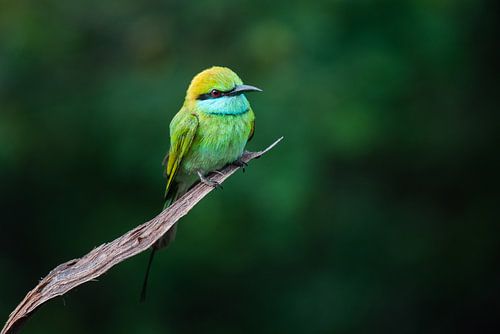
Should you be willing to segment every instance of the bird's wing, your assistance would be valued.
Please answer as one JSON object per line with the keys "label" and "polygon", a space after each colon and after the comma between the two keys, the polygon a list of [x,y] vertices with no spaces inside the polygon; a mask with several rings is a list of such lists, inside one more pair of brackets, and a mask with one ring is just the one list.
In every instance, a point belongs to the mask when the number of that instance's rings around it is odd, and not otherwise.
{"label": "bird's wing", "polygon": [[165,193],[165,197],[166,197],[172,182],[184,157],[188,152],[192,144],[196,134],[198,126],[198,117],[194,114],[190,114],[178,113],[179,117],[174,117],[171,126],[171,144],[168,156],[165,160],[167,161],[166,166],[167,183]]}

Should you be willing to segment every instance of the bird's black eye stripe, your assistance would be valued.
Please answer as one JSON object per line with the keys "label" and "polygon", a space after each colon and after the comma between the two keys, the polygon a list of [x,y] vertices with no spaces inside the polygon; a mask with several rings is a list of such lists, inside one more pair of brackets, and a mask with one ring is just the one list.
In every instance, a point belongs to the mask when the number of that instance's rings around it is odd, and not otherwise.
{"label": "bird's black eye stripe", "polygon": [[220,94],[218,97],[214,97],[212,94],[213,89],[209,92],[204,94],[199,95],[197,99],[200,100],[212,99],[224,96],[231,95],[231,93],[234,89],[233,87],[233,89],[226,91],[220,91],[219,90]]}
{"label": "bird's black eye stripe", "polygon": [[200,100],[204,100],[212,98],[210,94],[208,93],[204,94],[199,95],[197,99]]}

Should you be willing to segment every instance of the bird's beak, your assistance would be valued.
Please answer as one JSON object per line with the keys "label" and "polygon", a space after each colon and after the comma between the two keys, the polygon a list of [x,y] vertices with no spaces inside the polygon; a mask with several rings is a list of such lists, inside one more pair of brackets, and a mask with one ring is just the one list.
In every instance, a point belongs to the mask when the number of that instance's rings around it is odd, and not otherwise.
{"label": "bird's beak", "polygon": [[262,92],[262,90],[256,87],[248,85],[244,85],[238,85],[229,93],[232,95],[237,95],[241,94],[245,92],[251,92],[253,91]]}

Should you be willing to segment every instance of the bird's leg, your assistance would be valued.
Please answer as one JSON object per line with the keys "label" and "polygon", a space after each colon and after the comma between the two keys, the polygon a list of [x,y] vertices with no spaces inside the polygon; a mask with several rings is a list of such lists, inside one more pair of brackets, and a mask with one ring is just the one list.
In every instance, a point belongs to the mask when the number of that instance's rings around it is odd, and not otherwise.
{"label": "bird's leg", "polygon": [[210,186],[214,188],[221,188],[222,190],[222,187],[218,182],[210,180],[204,176],[201,172],[202,171],[197,171],[197,174],[200,179],[201,182],[206,185]]}
{"label": "bird's leg", "polygon": [[248,163],[244,162],[241,158],[237,158],[239,159],[235,160],[232,164],[238,167],[242,168],[242,171],[245,172],[245,167],[248,166]]}

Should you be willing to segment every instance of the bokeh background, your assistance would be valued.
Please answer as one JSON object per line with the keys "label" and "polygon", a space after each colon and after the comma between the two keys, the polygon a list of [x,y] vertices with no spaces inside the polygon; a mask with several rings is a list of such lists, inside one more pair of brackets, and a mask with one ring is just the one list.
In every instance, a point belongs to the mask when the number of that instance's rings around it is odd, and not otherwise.
{"label": "bokeh background", "polygon": [[161,161],[168,148],[168,124],[182,103],[188,83],[197,72],[212,65],[225,65],[236,71],[246,83],[263,88],[265,93],[248,95],[257,116],[256,133],[248,148],[258,151],[282,135],[286,139],[270,153],[230,179],[221,191],[213,192],[181,221],[175,244],[155,259],[147,303],[139,304],[138,297],[148,255],[144,253],[114,268],[106,275],[42,307],[26,324],[22,333],[484,333],[498,331],[500,288],[497,172],[498,96],[498,21],[493,1],[368,1],[129,1],[15,1],[0,4],[0,314],[2,322],[30,288],[57,264],[79,256],[155,216],[161,208],[164,185]]}

